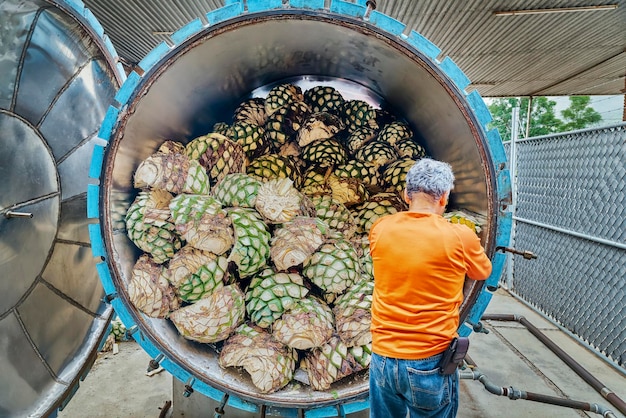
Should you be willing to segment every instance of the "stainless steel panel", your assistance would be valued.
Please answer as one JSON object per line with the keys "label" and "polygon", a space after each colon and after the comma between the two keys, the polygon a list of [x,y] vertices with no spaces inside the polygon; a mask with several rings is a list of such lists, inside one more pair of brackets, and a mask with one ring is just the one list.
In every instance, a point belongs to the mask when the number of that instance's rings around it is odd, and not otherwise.
{"label": "stainless steel panel", "polygon": [[57,239],[65,241],[70,241],[79,243],[87,246],[90,241],[88,227],[89,220],[85,217],[87,210],[86,194],[82,194],[66,200],[61,204],[61,220],[60,218],[57,234]]}
{"label": "stainless steel panel", "polygon": [[51,156],[46,142],[32,126],[22,119],[0,109],[0,178],[9,180],[0,183],[0,210],[5,210],[20,204],[54,194],[59,192],[54,161]]}
{"label": "stainless steel panel", "polygon": [[23,61],[16,100],[15,111],[37,126],[50,104],[55,101],[59,92],[74,75],[77,70],[88,61],[88,55],[83,43],[84,36],[81,36],[78,24],[62,13],[58,9],[50,8],[41,11],[30,39]]}
{"label": "stainless steel panel", "polygon": [[[122,78],[111,65],[114,59],[86,20],[64,1],[43,1],[5,0],[0,3],[0,179],[0,258],[0,371],[0,416],[47,416],[53,413],[86,370],[105,331],[113,309],[101,301],[103,293],[90,248],[86,216],[86,195],[90,157],[95,134]],[[6,217],[8,212],[29,213],[32,217]],[[81,2],[71,2],[76,8]]]}
{"label": "stainless steel panel", "polygon": [[[57,168],[61,182],[62,200],[70,199],[77,195],[84,194],[86,191],[88,181],[87,174],[89,171],[93,149],[96,139],[92,138],[73,149],[73,150],[63,161],[58,164]],[[77,138],[75,143],[80,143],[81,139]],[[76,175],[76,173],[83,173],[84,175]],[[82,215],[86,215],[85,211]]]}
{"label": "stainless steel panel", "polygon": [[29,296],[17,309],[30,338],[41,355],[44,362],[48,365],[55,376],[63,375],[63,367],[70,363],[79,351],[85,337],[90,329],[94,317],[62,296],[52,290],[42,283],[38,283]]}
{"label": "stainless steel panel", "polygon": [[44,2],[27,2],[12,0],[4,0],[0,5],[0,39],[2,43],[0,46],[0,74],[2,74],[2,83],[0,83],[0,108],[4,109],[8,109],[12,108],[12,104],[18,72],[20,58],[28,36],[29,30],[39,8]]}
{"label": "stainless steel panel", "polygon": [[96,313],[100,307],[103,294],[101,287],[92,285],[85,285],[85,283],[97,283],[98,277],[96,270],[93,268],[93,256],[90,248],[84,245],[80,245],[64,243],[57,243],[46,266],[45,270],[42,274],[42,278],[60,292],[71,299],[70,303],[75,303],[81,306],[88,312]]}
{"label": "stainless steel panel", "polygon": [[[108,104],[112,103],[115,91],[110,70],[106,70],[106,63],[101,59],[88,61],[84,67],[78,69],[74,77],[51,106],[49,112],[41,123],[40,130],[43,136],[47,138],[50,145],[51,151],[57,160],[61,160],[74,150],[77,145],[96,134],[108,108]],[[85,158],[90,159],[88,154]],[[64,195],[68,191],[64,190]]]}
{"label": "stainless steel panel", "polygon": [[23,206],[18,209],[22,212],[32,213],[32,218],[7,218],[0,214],[0,287],[3,295],[0,299],[0,315],[4,314],[18,303],[32,285],[44,267],[54,241],[59,208],[58,195],[39,202]]}
{"label": "stainless steel panel", "polygon": [[43,395],[49,386],[51,380],[51,376],[47,368],[39,359],[38,353],[34,350],[23,331],[22,326],[16,315],[11,314],[0,320],[0,367],[2,371],[0,379],[0,416],[7,417],[28,416],[39,396]]}

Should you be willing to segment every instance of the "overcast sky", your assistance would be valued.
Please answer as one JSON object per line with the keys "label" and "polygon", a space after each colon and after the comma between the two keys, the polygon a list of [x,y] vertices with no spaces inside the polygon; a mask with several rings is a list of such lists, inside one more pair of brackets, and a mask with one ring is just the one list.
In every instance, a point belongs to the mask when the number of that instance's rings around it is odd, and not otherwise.
{"label": "overcast sky", "polygon": [[[608,125],[622,122],[624,103],[624,96],[591,96],[591,105],[603,118],[601,125]],[[561,111],[565,110],[570,104],[569,97],[549,97],[549,99],[557,102],[555,109],[556,113],[559,118],[562,118]]]}

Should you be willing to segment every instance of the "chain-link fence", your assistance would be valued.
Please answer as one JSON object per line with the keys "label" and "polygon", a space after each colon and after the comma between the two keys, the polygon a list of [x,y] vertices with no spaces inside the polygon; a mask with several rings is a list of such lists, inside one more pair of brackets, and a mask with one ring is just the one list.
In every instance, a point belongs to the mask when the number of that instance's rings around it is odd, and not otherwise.
{"label": "chain-link fence", "polygon": [[626,366],[626,123],[615,126],[518,140],[513,144],[505,144],[506,151],[511,156],[511,146],[515,146],[511,167],[515,169],[513,192],[515,205],[513,236],[515,248],[534,252],[539,257],[531,261],[516,259],[512,262],[512,275],[506,278],[509,290],[551,318],[621,367]]}

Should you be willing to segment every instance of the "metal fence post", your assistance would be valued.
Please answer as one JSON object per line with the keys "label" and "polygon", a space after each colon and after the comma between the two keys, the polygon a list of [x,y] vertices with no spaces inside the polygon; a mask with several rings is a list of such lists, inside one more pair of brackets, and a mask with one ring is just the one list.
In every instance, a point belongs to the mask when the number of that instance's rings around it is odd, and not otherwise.
{"label": "metal fence post", "polygon": [[[519,111],[519,107],[512,108],[511,128],[510,157],[511,189],[512,196],[510,209],[512,214],[515,215],[516,202],[517,198],[517,172],[516,168],[517,158],[516,145],[518,137]],[[514,258],[512,253],[507,253],[507,265],[506,288],[510,291],[513,287],[513,268]],[[515,218],[513,215],[509,247],[514,247],[515,241]]]}

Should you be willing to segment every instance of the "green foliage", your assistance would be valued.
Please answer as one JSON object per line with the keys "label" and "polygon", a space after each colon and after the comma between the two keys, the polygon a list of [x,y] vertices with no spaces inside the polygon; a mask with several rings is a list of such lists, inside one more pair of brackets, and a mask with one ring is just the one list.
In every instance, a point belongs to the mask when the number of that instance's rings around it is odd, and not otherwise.
{"label": "green foliage", "polygon": [[569,131],[581,129],[594,125],[601,121],[603,117],[589,105],[590,101],[590,96],[572,96],[569,98],[570,102],[570,106],[561,113],[565,121],[564,125],[565,131]]}
{"label": "green foliage", "polygon": [[[570,96],[570,106],[562,112],[564,120],[559,119],[555,112],[556,102],[545,97],[533,97],[528,137],[532,137],[584,128],[597,123],[602,119],[600,114],[589,106],[590,96]],[[519,118],[521,136],[525,136],[529,98],[495,98],[489,106],[493,119],[488,129],[497,128],[503,141],[509,141],[511,137],[511,121],[513,108],[520,107]]]}
{"label": "green foliage", "polygon": [[499,132],[502,139],[505,142],[511,140],[511,128],[512,110],[519,105],[519,99],[515,98],[497,98],[488,106],[493,119],[489,124],[488,129],[492,129],[496,128]]}
{"label": "green foliage", "polygon": [[[522,98],[506,98],[496,99],[489,107],[493,117],[490,128],[497,128],[504,142],[511,139],[511,125],[512,109],[515,107],[520,107],[519,116],[520,123],[524,126],[523,132],[525,132],[525,122],[527,118],[529,98],[526,97]],[[562,131],[563,123],[556,115],[554,108],[557,105],[555,101],[549,100],[545,97],[535,97],[532,101],[531,115],[529,131],[529,137],[539,136]]]}

